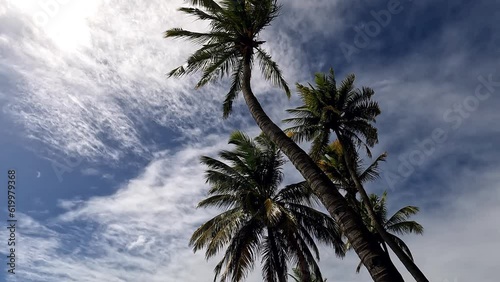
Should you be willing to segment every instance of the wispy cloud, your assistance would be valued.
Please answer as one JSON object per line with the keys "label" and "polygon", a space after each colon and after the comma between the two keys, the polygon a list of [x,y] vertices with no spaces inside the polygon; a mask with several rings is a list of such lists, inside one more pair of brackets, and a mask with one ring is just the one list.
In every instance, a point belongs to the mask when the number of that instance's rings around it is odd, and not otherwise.
{"label": "wispy cloud", "polygon": [[[197,275],[201,272],[178,272],[188,266],[201,271],[206,270],[205,275],[211,275],[211,266],[204,263],[203,254],[193,255],[187,246],[189,235],[211,212],[196,210],[195,205],[202,197],[205,191],[202,168],[198,158],[202,154],[207,154],[226,146],[226,139],[219,142],[190,147],[173,154],[169,154],[153,161],[147,166],[142,174],[126,183],[115,194],[105,197],[94,197],[87,201],[77,200],[61,200],[58,205],[67,211],[44,224],[40,224],[25,214],[19,217],[20,230],[18,235],[20,239],[18,254],[23,257],[23,266],[19,271],[18,277],[24,281],[129,281],[141,278],[150,281],[189,281],[182,278]],[[182,256],[189,257],[189,260],[177,260]]]}
{"label": "wispy cloud", "polygon": [[[193,254],[187,245],[189,237],[197,226],[214,214],[215,210],[197,210],[194,205],[205,195],[207,186],[203,184],[203,168],[198,159],[199,155],[209,154],[228,147],[224,139],[202,144],[193,144],[173,154],[166,154],[150,163],[138,177],[127,182],[115,193],[109,196],[92,198],[86,201],[78,200],[64,200],[59,203],[67,212],[42,224],[26,215],[19,216],[19,255],[23,258],[18,277],[26,281],[133,281],[140,278],[150,281],[199,281],[200,277],[211,277],[215,259],[205,263],[202,252]],[[500,214],[500,209],[493,200],[499,197],[498,175],[491,171],[479,175],[482,180],[479,184],[468,175],[456,180],[455,194],[447,197],[440,206],[430,211],[425,211],[416,219],[426,227],[426,235],[419,237],[410,237],[406,240],[411,247],[419,264],[433,281],[454,281],[469,281],[481,273],[484,281],[493,281],[495,273],[487,270],[493,267],[496,247],[500,233],[499,227],[493,223]],[[356,256],[352,254],[342,261],[336,258],[332,251],[323,249],[321,262],[325,276],[332,280],[355,281],[370,279],[365,271],[358,275],[354,272],[357,262]],[[261,281],[258,266],[248,281]],[[401,202],[390,200],[391,211],[402,206]],[[483,188],[473,193],[467,188],[475,183]],[[474,256],[476,263],[470,264],[470,256]],[[469,260],[467,269],[459,267]]]}
{"label": "wispy cloud", "polygon": [[[198,211],[193,207],[205,192],[203,170],[197,158],[203,154],[213,155],[227,144],[226,132],[239,128],[255,136],[258,131],[240,99],[230,120],[221,121],[221,98],[227,88],[219,83],[194,91],[192,86],[196,77],[166,80],[165,73],[183,63],[195,46],[186,42],[161,39],[162,32],[171,26],[202,30],[206,27],[175,11],[184,1],[99,1],[87,10],[88,19],[65,20],[79,4],[70,0],[44,25],[35,25],[33,15],[44,10],[33,1],[24,10],[0,0],[0,101],[3,106],[1,116],[15,122],[25,135],[48,151],[78,159],[101,160],[118,163],[128,154],[153,159],[139,176],[126,182],[113,194],[89,199],[61,199],[58,206],[65,211],[46,222],[39,222],[27,215],[20,215],[20,249],[23,281],[199,281],[201,277],[211,277],[214,260],[206,264],[202,254],[192,254],[187,245],[190,233],[215,211]],[[408,237],[408,242],[419,264],[432,281],[497,281],[493,263],[499,258],[492,250],[498,249],[500,231],[494,223],[500,212],[494,200],[499,198],[497,145],[500,132],[491,122],[500,119],[497,91],[467,116],[456,130],[444,117],[445,113],[475,93],[479,76],[500,78],[496,61],[499,40],[497,28],[485,14],[499,5],[484,1],[461,1],[446,11],[446,16],[429,15],[434,9],[430,1],[414,2],[405,17],[396,17],[351,63],[347,63],[337,45],[344,40],[353,40],[352,28],[374,9],[378,10],[389,1],[352,1],[347,4],[320,0],[306,2],[295,0],[284,3],[283,15],[263,35],[267,49],[281,66],[289,83],[311,81],[313,72],[335,67],[340,79],[350,72],[356,73],[359,86],[374,87],[383,112],[378,121],[381,140],[374,153],[388,150],[390,156],[382,171],[397,172],[401,158],[406,158],[437,128],[445,128],[450,135],[411,174],[397,183],[390,192],[391,210],[410,203],[422,206],[422,214],[417,218],[427,230],[423,237]],[[266,111],[277,122],[286,116],[284,110],[300,104],[295,94],[290,102],[256,73],[253,86]],[[353,273],[358,260],[353,254],[341,262],[325,249],[321,262],[326,277],[333,281],[370,280],[366,271],[359,275]],[[59,23],[71,23],[83,35],[76,44],[64,41],[64,31],[55,32]],[[160,138],[171,138],[184,144],[177,152],[156,145]],[[371,192],[390,188],[383,178],[367,188]],[[287,180],[299,181],[302,177],[287,163]],[[175,132],[175,137],[165,134],[155,139],[147,135],[163,130]],[[84,175],[99,175],[98,170],[79,168]],[[258,269],[248,281],[261,281]],[[424,15],[432,20],[424,26]]]}
{"label": "wispy cloud", "polygon": [[83,175],[90,176],[98,175],[100,174],[99,170],[98,170],[94,168],[84,168],[86,169],[82,169],[81,172]]}
{"label": "wispy cloud", "polygon": [[[98,9],[94,9],[88,19],[82,19],[84,31],[89,35],[86,41],[69,50],[57,45],[57,36],[48,32],[46,26],[39,27],[30,20],[33,15],[11,6],[8,16],[2,19],[8,25],[18,25],[20,33],[7,32],[0,43],[5,55],[1,62],[8,72],[3,74],[7,79],[18,82],[16,86],[2,91],[13,98],[5,102],[4,111],[25,128],[26,135],[60,152],[84,158],[118,160],[128,152],[141,155],[149,155],[152,142],[142,137],[149,132],[147,124],[154,124],[180,132],[184,131],[194,134],[193,125],[215,128],[216,121],[220,121],[220,115],[214,114],[220,110],[220,90],[214,86],[207,87],[201,91],[193,91],[192,78],[180,79],[167,79],[165,75],[169,70],[182,63],[193,48],[190,43],[179,41],[168,41],[162,38],[162,32],[168,28],[178,26],[186,26],[201,30],[205,28],[199,21],[194,23],[177,13],[176,8],[182,5],[182,1],[168,3],[157,1],[145,3],[125,1],[108,1],[98,3]],[[59,7],[58,16],[69,12],[63,10],[77,4],[69,2],[67,7]],[[41,7],[35,8],[32,13],[40,12]],[[8,48],[17,45],[16,49]]]}

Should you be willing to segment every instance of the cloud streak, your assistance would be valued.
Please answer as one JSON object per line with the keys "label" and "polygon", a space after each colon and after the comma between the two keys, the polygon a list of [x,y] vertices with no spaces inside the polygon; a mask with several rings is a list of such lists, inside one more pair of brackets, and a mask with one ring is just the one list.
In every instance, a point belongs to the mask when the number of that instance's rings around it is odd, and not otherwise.
{"label": "cloud streak", "polygon": [[[66,211],[57,217],[42,223],[26,215],[19,215],[20,228],[19,243],[20,268],[18,277],[24,281],[131,281],[141,278],[150,281],[199,281],[200,277],[211,277],[216,258],[206,263],[201,252],[194,255],[187,245],[190,234],[203,222],[215,214],[216,210],[197,210],[194,205],[205,195],[207,186],[203,184],[203,168],[198,159],[199,155],[210,154],[228,147],[225,140],[214,141],[202,144],[194,143],[173,154],[167,153],[151,162],[138,177],[125,183],[112,195],[91,198],[87,200],[66,200],[59,203]],[[493,268],[496,246],[500,244],[496,239],[500,234],[500,228],[494,224],[483,224],[487,222],[493,223],[500,214],[500,210],[495,201],[500,195],[498,175],[493,170],[483,174],[479,187],[485,187],[473,193],[467,188],[475,181],[467,175],[456,181],[455,194],[444,199],[441,206],[431,211],[425,211],[416,219],[426,227],[426,234],[421,237],[411,237],[407,239],[419,264],[434,282],[456,279],[467,282],[481,274],[482,281],[492,281],[496,274],[487,270]],[[334,281],[355,281],[370,279],[365,271],[358,275],[353,272],[358,260],[353,253],[342,261],[336,258],[332,250],[323,249],[321,263],[325,276]],[[248,281],[253,282],[261,281],[258,265]],[[401,202],[391,200],[389,208],[393,210],[400,207]],[[468,263],[468,269],[460,266],[470,260],[470,256],[474,256],[477,263]],[[478,215],[482,215],[480,221],[475,221]]]}
{"label": "cloud streak", "polygon": [[[235,105],[235,114],[227,121],[221,121],[221,98],[227,89],[223,82],[193,91],[195,77],[166,80],[165,73],[184,62],[195,46],[186,42],[161,39],[162,32],[171,26],[202,31],[206,26],[175,11],[184,1],[138,1],[112,0],[95,2],[98,9],[88,8],[89,20],[76,20],[75,27],[84,34],[76,44],[65,44],[54,30],[79,5],[69,0],[46,25],[36,26],[32,16],[42,8],[33,4],[30,9],[8,6],[6,0],[0,0],[0,86],[1,117],[16,123],[16,129],[51,155],[96,161],[106,165],[121,164],[131,156],[151,160],[139,176],[122,183],[118,190],[109,195],[76,200],[60,199],[58,203],[63,212],[47,221],[37,221],[34,214],[20,216],[21,230],[19,234],[23,281],[195,281],[211,276],[215,261],[205,262],[202,253],[193,255],[187,244],[190,233],[214,212],[193,209],[207,189],[198,159],[201,154],[213,155],[226,145],[228,131],[240,128],[254,136],[259,133],[240,98]],[[283,15],[262,35],[267,49],[281,66],[289,83],[311,81],[313,72],[336,68],[338,81],[351,71],[357,74],[357,86],[373,86],[383,111],[377,125],[380,130],[380,142],[373,154],[388,150],[389,156],[382,172],[398,172],[400,156],[408,157],[417,146],[437,128],[450,129],[455,122],[446,122],[444,115],[476,92],[479,76],[497,79],[499,72],[491,50],[499,51],[497,29],[483,14],[493,10],[490,4],[480,1],[469,7],[467,13],[456,7],[446,11],[449,22],[438,22],[440,27],[422,36],[428,39],[401,45],[394,34],[405,33],[411,25],[417,30],[431,30],[432,26],[418,26],[422,15],[432,12],[430,1],[421,1],[405,11],[407,23],[397,17],[348,65],[338,47],[339,41],[352,38],[352,27],[372,9],[379,10],[388,1],[377,1],[364,8],[365,0],[347,4],[318,0],[306,4],[296,0],[284,3]],[[426,229],[424,237],[408,237],[407,241],[421,267],[432,281],[496,281],[494,263],[499,257],[491,251],[499,248],[500,229],[494,223],[500,211],[494,200],[500,196],[497,173],[500,168],[496,148],[500,132],[490,122],[500,119],[496,91],[461,122],[412,174],[396,183],[389,196],[391,209],[411,204],[421,206],[423,212],[418,219]],[[300,104],[295,94],[291,101],[256,74],[252,85],[267,112],[277,123],[287,115],[283,110]],[[366,271],[359,275],[353,273],[358,261],[353,253],[341,262],[325,249],[321,262],[326,277],[333,281],[370,280]],[[287,181],[294,182],[302,178],[288,163],[285,169]],[[371,193],[389,188],[383,178],[369,187]],[[160,142],[165,140],[182,143],[176,150]],[[257,268],[248,281],[261,281]],[[476,33],[483,28],[491,31],[491,37]],[[80,168],[82,174],[93,175],[97,172]],[[474,45],[470,38],[477,38],[482,44]],[[104,170],[101,175],[114,175]]]}

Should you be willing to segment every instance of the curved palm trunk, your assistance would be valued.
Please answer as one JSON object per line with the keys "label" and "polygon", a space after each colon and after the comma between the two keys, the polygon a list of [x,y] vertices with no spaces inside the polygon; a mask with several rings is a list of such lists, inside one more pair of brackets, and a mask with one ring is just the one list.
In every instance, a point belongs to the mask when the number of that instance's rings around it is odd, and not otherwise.
{"label": "curved palm trunk", "polygon": [[350,156],[352,156],[348,150],[350,150],[353,148],[347,147],[348,143],[343,140],[343,136],[337,131],[335,131],[338,138],[344,151],[344,159],[352,179],[354,182],[357,189],[360,194],[362,199],[365,204],[366,210],[376,229],[378,233],[400,260],[417,282],[429,282],[423,273],[413,261],[404,252],[394,241],[389,235],[385,229],[377,219],[373,207],[369,198],[359,179],[357,174],[354,169],[354,165],[352,160]]}
{"label": "curved palm trunk", "polygon": [[251,72],[250,60],[246,59],[244,63],[243,72],[242,90],[244,98],[252,116],[261,130],[276,144],[289,159],[307,181],[315,193],[319,198],[329,213],[338,223],[357,254],[367,269],[374,281],[379,282],[397,282],[404,281],[401,275],[397,270],[386,254],[363,223],[361,217],[355,213],[329,179],[309,156],[294,142],[267,116],[262,107],[253,93],[250,86]]}

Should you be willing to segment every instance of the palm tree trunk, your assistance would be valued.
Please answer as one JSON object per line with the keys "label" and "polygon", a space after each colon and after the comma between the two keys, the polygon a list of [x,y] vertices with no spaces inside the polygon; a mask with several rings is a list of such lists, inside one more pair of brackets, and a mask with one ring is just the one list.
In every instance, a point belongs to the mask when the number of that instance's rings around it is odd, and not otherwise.
{"label": "palm tree trunk", "polygon": [[251,114],[259,127],[284,153],[307,181],[316,195],[317,195],[329,213],[339,224],[342,230],[375,282],[395,282],[404,281],[401,275],[377,242],[370,233],[364,224],[360,216],[354,212],[333,184],[304,150],[303,150],[294,142],[267,116],[259,102],[252,92],[250,84],[251,76],[251,64],[248,58],[244,61],[243,73],[242,90],[244,98]]}
{"label": "palm tree trunk", "polygon": [[394,241],[389,235],[385,229],[378,220],[374,212],[374,210],[368,195],[363,187],[355,170],[354,169],[354,164],[351,157],[353,155],[352,148],[348,147],[348,142],[346,142],[340,132],[336,131],[335,132],[344,152],[344,158],[346,165],[358,191],[359,192],[364,203],[368,214],[373,223],[375,228],[382,238],[396,255],[417,282],[429,282],[423,273],[413,261],[404,252]]}
{"label": "palm tree trunk", "polygon": [[384,251],[386,252],[390,259],[390,253],[389,255],[388,249],[386,243],[387,242],[382,242],[382,246]]}

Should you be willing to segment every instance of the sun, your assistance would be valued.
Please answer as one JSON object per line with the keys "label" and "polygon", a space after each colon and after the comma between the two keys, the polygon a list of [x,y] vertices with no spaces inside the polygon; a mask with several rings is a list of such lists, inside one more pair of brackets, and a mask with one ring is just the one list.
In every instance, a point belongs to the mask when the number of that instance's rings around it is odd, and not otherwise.
{"label": "sun", "polygon": [[10,6],[16,9],[31,19],[30,24],[53,42],[53,44],[63,51],[75,51],[82,47],[90,45],[90,30],[87,21],[90,18],[98,11],[99,4],[101,4],[102,0],[88,0],[84,1],[76,0],[50,0],[46,1],[26,0],[16,1],[11,2]]}
{"label": "sun", "polygon": [[72,0],[63,2],[68,2],[63,6],[61,6],[60,10],[50,23],[47,29],[47,34],[60,49],[67,51],[75,51],[82,47],[86,47],[90,46],[90,31],[87,20],[96,13],[100,0],[88,0],[84,1]]}

